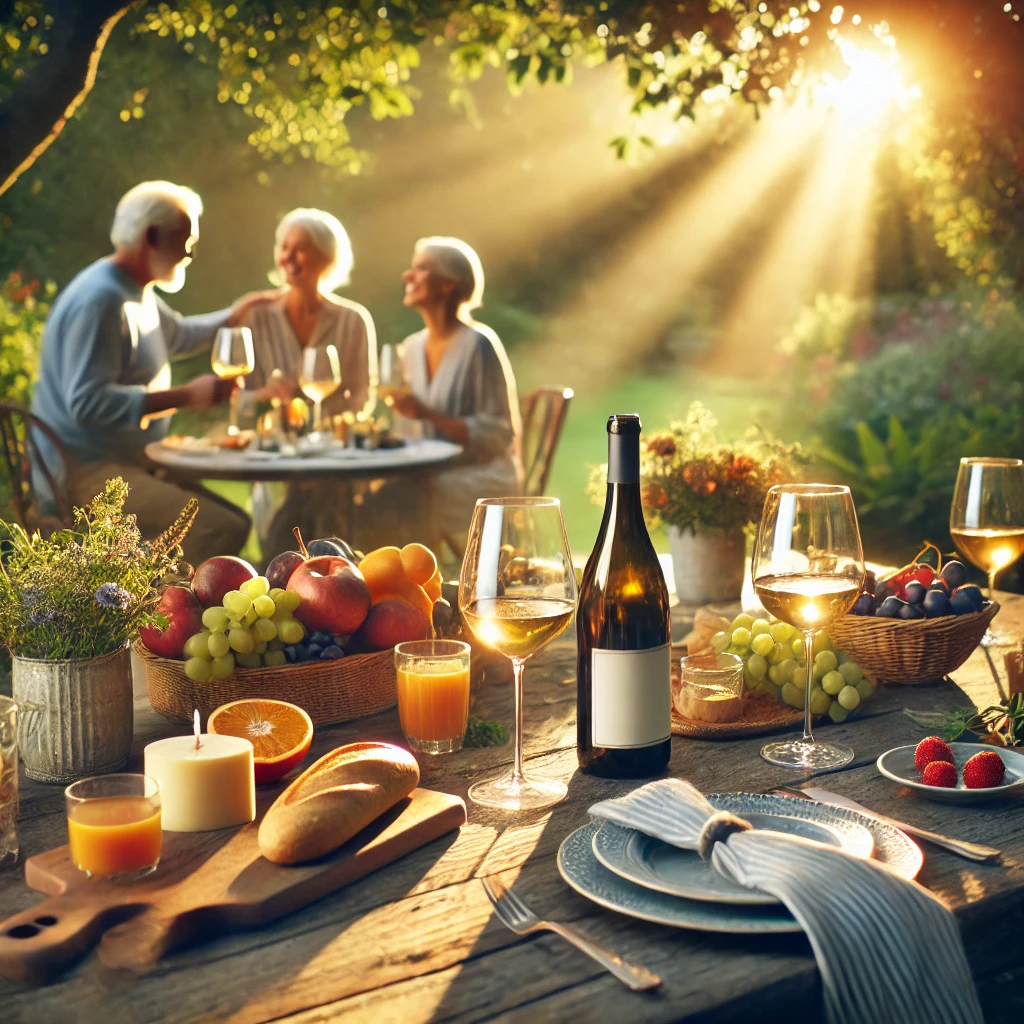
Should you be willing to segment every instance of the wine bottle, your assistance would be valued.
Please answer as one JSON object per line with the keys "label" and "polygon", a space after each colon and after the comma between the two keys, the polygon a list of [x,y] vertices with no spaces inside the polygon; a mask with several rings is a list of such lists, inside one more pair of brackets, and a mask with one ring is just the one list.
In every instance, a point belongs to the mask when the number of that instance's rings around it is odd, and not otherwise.
{"label": "wine bottle", "polygon": [[577,610],[578,758],[582,772],[612,778],[638,778],[663,773],[671,752],[670,612],[667,586],[644,520],[640,494],[639,415],[611,415],[607,425],[609,447],[606,503],[598,536],[583,575]]}

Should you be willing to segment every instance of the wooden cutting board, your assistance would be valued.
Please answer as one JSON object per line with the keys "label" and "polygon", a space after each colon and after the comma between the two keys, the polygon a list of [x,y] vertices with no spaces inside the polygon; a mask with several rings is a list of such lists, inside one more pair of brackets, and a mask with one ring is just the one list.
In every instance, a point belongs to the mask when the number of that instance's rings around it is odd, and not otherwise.
{"label": "wooden cutting board", "polygon": [[44,984],[101,940],[100,960],[109,967],[144,972],[169,951],[191,941],[265,925],[309,904],[457,828],[466,821],[466,805],[458,797],[419,788],[333,854],[306,865],[278,866],[261,857],[257,843],[258,821],[240,829],[206,833],[164,833],[164,849],[157,872],[136,883],[118,884],[88,878],[73,866],[67,845],[30,858],[25,865],[26,884],[52,897],[0,924],[0,975],[31,984]]}

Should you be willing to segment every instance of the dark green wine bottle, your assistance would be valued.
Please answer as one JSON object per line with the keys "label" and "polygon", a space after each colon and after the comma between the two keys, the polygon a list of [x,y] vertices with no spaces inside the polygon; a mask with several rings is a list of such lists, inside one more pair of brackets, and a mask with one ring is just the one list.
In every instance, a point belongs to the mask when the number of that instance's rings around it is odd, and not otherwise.
{"label": "dark green wine bottle", "polygon": [[645,523],[640,496],[639,415],[612,415],[608,421],[609,448],[606,504],[598,537],[583,574],[577,611],[578,759],[582,772],[612,778],[642,778],[663,773],[671,753],[670,608],[665,580]]}

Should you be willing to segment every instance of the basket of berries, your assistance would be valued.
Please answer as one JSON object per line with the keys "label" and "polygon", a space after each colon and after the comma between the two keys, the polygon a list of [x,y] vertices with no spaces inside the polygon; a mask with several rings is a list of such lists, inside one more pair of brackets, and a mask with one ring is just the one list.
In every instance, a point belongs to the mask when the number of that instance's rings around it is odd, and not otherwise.
{"label": "basket of berries", "polygon": [[[835,621],[830,630],[835,643],[870,673],[887,682],[913,684],[944,677],[962,665],[979,644],[1000,605],[984,597],[979,587],[968,582],[967,566],[956,560],[943,561],[940,551],[929,543],[912,562],[877,582],[869,572],[863,590],[850,613]],[[922,560],[930,549],[937,555],[936,566]]]}
{"label": "basket of berries", "polygon": [[437,613],[448,605],[440,599],[440,575],[433,554],[420,544],[380,548],[362,557],[334,537],[304,545],[299,537],[301,551],[285,552],[270,561],[264,576],[242,559],[222,555],[198,565],[190,584],[166,586],[157,609],[158,624],[145,626],[133,648],[144,666],[150,704],[168,719],[189,723],[196,708],[204,720],[217,706],[240,699],[275,699],[303,707],[315,725],[337,723],[378,713],[395,705],[397,696],[393,649],[397,643],[431,637]]}

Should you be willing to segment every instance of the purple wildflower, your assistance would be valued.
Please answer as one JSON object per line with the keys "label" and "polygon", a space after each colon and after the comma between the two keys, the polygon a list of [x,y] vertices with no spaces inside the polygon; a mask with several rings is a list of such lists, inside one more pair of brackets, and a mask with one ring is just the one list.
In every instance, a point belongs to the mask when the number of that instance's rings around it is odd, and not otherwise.
{"label": "purple wildflower", "polygon": [[108,582],[99,586],[95,592],[94,597],[96,601],[100,606],[125,610],[133,603],[133,595],[116,583]]}
{"label": "purple wildflower", "polygon": [[29,586],[22,592],[21,603],[27,608],[34,608],[44,597],[44,592],[40,587],[34,586]]}
{"label": "purple wildflower", "polygon": [[56,611],[52,608],[33,607],[28,617],[31,624],[36,625],[46,625],[52,623],[56,616]]}

